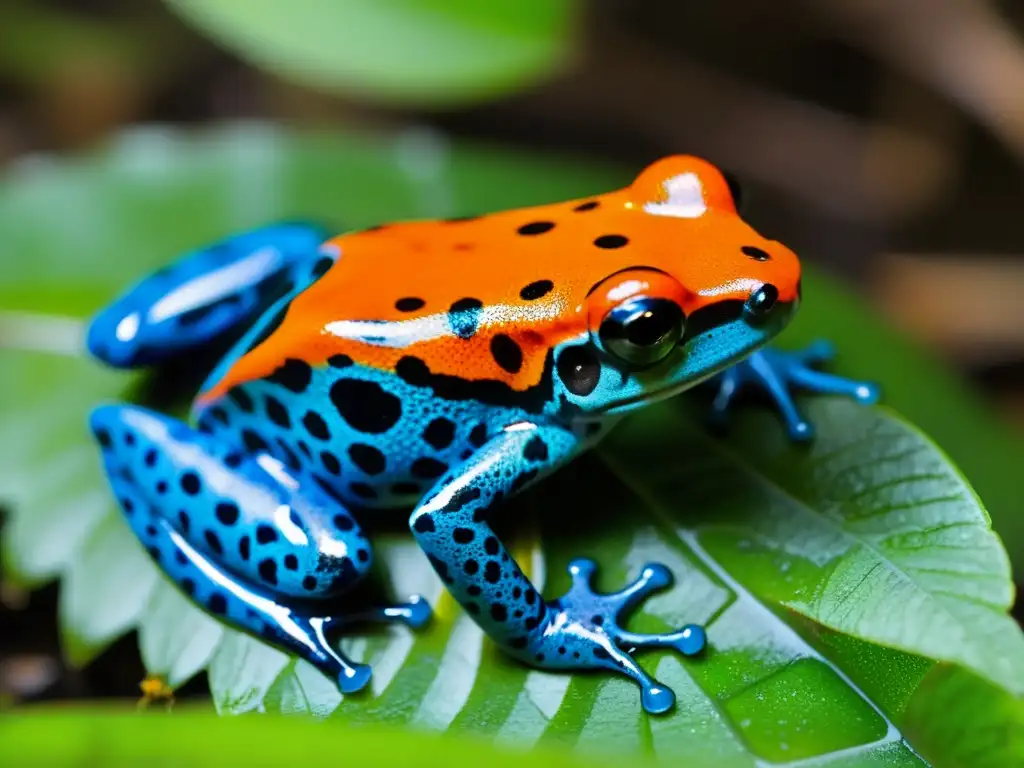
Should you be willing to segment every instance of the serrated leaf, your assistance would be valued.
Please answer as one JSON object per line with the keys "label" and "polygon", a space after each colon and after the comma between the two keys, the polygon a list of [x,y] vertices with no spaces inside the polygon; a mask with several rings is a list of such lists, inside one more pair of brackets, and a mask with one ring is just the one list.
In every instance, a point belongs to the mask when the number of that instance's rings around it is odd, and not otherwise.
{"label": "serrated leaf", "polygon": [[286,6],[273,0],[248,0],[244,6],[230,0],[168,0],[170,7],[218,41],[256,65],[316,88],[354,92],[374,100],[422,105],[457,104],[500,95],[551,72],[567,58],[572,23],[579,6],[575,0],[550,0],[544,3],[523,3],[516,0],[443,0],[390,0],[386,3],[369,0],[294,0]]}
{"label": "serrated leaf", "polygon": [[[345,651],[375,667],[369,692],[343,698],[308,666],[230,629],[220,630],[165,583],[102,496],[106,489],[83,425],[90,405],[127,394],[126,381],[77,358],[2,349],[52,341],[53,317],[1,312],[0,493],[15,502],[5,536],[5,560],[38,581],[65,571],[61,611],[73,655],[85,659],[123,632],[137,625],[148,669],[180,683],[206,663],[214,704],[221,713],[283,711],[366,725],[385,723],[480,736],[523,749],[556,743],[633,761],[639,751],[692,765],[745,765],[810,757],[815,765],[919,765],[914,749],[941,765],[942,734],[922,726],[921,695],[954,701],[957,682],[932,671],[953,663],[972,669],[1000,693],[991,706],[971,698],[979,728],[1012,729],[1019,710],[1009,705],[1024,679],[1021,634],[1004,613],[1012,597],[1007,559],[980,503],[940,451],[886,409],[864,409],[829,397],[801,402],[818,423],[819,439],[808,451],[788,444],[775,416],[755,407],[744,410],[728,437],[711,437],[684,403],[669,403],[631,417],[597,456],[584,457],[508,508],[520,534],[516,554],[549,596],[565,590],[568,559],[585,554],[601,563],[600,586],[615,589],[651,559],[666,562],[677,576],[677,587],[648,601],[632,624],[651,631],[691,621],[708,623],[712,651],[699,662],[646,653],[640,661],[676,690],[680,704],[668,718],[644,717],[631,684],[601,675],[561,675],[529,670],[501,655],[454,603],[403,528],[374,538],[389,592],[427,594],[437,619],[421,632],[401,630],[347,636]],[[471,148],[453,148],[434,134],[417,132],[386,140],[289,135],[257,125],[191,138],[162,131],[135,131],[102,153],[64,167],[44,159],[20,166],[0,190],[0,229],[22,258],[0,261],[0,308],[42,312],[89,312],[137,277],[198,242],[278,217],[320,216],[352,228],[398,218],[468,214],[583,195],[623,184],[629,174]],[[803,327],[862,327],[850,298],[808,269]],[[843,371],[904,382],[921,370],[940,376],[906,352],[893,356],[887,339],[871,336],[872,356],[889,361],[885,371]],[[865,358],[857,334],[838,338],[842,361]],[[969,419],[973,411],[945,392],[944,419]],[[917,408],[920,396],[902,384],[889,406]],[[984,458],[985,441],[957,446],[944,446]],[[973,421],[965,434],[986,434]],[[68,350],[66,341],[42,346]]]}

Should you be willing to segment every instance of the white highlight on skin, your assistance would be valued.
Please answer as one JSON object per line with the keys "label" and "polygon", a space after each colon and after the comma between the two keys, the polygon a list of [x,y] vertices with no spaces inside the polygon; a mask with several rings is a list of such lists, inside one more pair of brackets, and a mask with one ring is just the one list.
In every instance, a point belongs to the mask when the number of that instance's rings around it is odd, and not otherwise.
{"label": "white highlight on skin", "polygon": [[173,290],[157,302],[150,310],[147,318],[149,322],[157,323],[203,305],[211,303],[237,290],[239,286],[251,284],[255,278],[273,271],[281,259],[281,254],[277,248],[269,246],[258,250],[241,260],[204,275]]}
{"label": "white highlight on skin", "polygon": [[139,313],[133,312],[122,319],[115,328],[115,335],[118,340],[122,342],[128,342],[134,339],[138,331],[140,323]]}
{"label": "white highlight on skin", "polygon": [[644,208],[645,212],[655,215],[685,218],[697,218],[701,216],[708,210],[703,197],[703,190],[699,179],[696,174],[689,172],[672,177],[664,182],[663,186],[668,195],[668,201],[656,203],[645,203]]}
{"label": "white highlight on skin", "polygon": [[[291,507],[285,504],[281,504],[275,509],[274,516],[274,521],[277,527],[289,542],[297,546],[306,546],[308,543],[308,539],[305,533],[291,519]],[[323,542],[321,542],[321,550],[323,550]]]}
{"label": "white highlight on skin", "polygon": [[[340,320],[327,323],[324,327],[324,332],[340,338],[359,341],[369,345],[403,349],[416,343],[454,336],[447,313],[437,313],[430,315],[395,321]],[[559,318],[563,310],[563,301],[556,300],[527,306],[500,304],[482,308],[479,314],[479,327],[509,325],[513,327],[547,322]]]}
{"label": "white highlight on skin", "polygon": [[760,288],[764,285],[763,281],[751,278],[740,278],[709,288],[698,291],[698,295],[707,297],[736,292],[752,292]]}
{"label": "white highlight on skin", "polygon": [[260,453],[256,458],[257,463],[277,482],[284,487],[295,491],[299,486],[298,481],[286,471],[282,462],[271,456],[265,453]]}

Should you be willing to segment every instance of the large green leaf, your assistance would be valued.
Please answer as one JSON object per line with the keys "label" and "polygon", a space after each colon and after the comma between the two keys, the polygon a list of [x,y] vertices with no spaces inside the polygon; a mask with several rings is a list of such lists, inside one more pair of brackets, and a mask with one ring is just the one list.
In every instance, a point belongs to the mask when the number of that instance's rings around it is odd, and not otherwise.
{"label": "large green leaf", "polygon": [[[650,560],[667,562],[680,585],[648,602],[632,624],[650,631],[694,620],[708,623],[712,650],[698,662],[649,653],[641,661],[677,691],[680,706],[665,718],[643,716],[631,683],[598,675],[565,676],[528,670],[504,658],[446,595],[433,571],[401,526],[377,536],[382,570],[395,594],[423,592],[435,606],[437,619],[419,634],[399,629],[345,638],[345,650],[375,667],[370,692],[344,699],[311,667],[210,620],[181,597],[150,565],[111,505],[83,423],[90,404],[126,394],[128,381],[72,354],[80,344],[80,326],[58,317],[89,312],[141,274],[201,241],[278,217],[321,216],[341,226],[364,226],[391,218],[465,214],[592,193],[628,180],[620,170],[448,145],[438,136],[416,132],[385,139],[287,135],[255,125],[190,138],[159,130],[136,131],[97,155],[63,165],[39,158],[17,167],[0,190],[0,224],[7,255],[0,263],[0,435],[0,491],[15,513],[5,530],[4,563],[29,584],[62,576],[62,628],[71,658],[84,662],[126,630],[137,626],[146,666],[176,686],[205,668],[218,710],[302,712],[354,723],[384,723],[475,734],[518,747],[552,743],[611,756],[644,752],[697,765],[745,765],[820,756],[820,765],[878,765],[961,764],[969,751],[1023,760],[1020,743],[990,735],[1024,728],[1024,638],[1005,612],[1013,597],[1007,558],[978,499],[940,450],[887,407],[868,409],[827,397],[802,402],[819,427],[819,438],[810,448],[790,446],[772,413],[746,408],[726,438],[704,430],[692,401],[667,403],[633,416],[596,455],[583,458],[510,507],[507,518],[520,521],[517,552],[550,596],[566,588],[568,559],[586,554],[601,563],[600,585],[615,588]],[[909,394],[914,375],[928,373],[917,399],[933,391],[948,420],[973,415],[937,369],[876,330],[876,324],[831,282],[811,271],[802,328],[833,329],[843,357],[897,389],[887,402],[905,413],[920,407]],[[984,737],[950,751],[950,729],[969,719]],[[986,440],[959,446],[954,436],[944,448],[985,455]],[[988,435],[985,423],[970,423],[963,434]],[[1010,473],[992,480],[994,488],[1014,485]],[[886,361],[884,370],[872,369],[865,359]]]}
{"label": "large green leaf", "polygon": [[167,0],[172,8],[220,42],[257,65],[314,87],[355,93],[380,101],[432,106],[457,104],[500,95],[546,75],[565,62],[569,53],[571,29],[579,8],[579,0],[547,0],[541,4],[509,0],[344,0],[293,0],[287,4],[274,0]]}

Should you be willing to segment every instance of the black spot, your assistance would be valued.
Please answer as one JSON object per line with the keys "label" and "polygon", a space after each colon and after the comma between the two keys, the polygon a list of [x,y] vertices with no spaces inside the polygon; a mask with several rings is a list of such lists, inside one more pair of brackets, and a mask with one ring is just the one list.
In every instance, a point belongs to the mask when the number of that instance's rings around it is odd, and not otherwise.
{"label": "black spot", "polygon": [[563,656],[566,652],[565,646],[560,646],[558,649],[558,653]]}
{"label": "black spot", "polygon": [[265,407],[268,418],[274,423],[283,428],[288,429],[291,425],[291,420],[288,412],[278,399],[270,396],[265,397]]}
{"label": "black spot", "polygon": [[499,551],[500,544],[495,536],[488,536],[484,543],[485,551],[490,555],[496,555]]}
{"label": "black spot", "polygon": [[462,339],[469,339],[476,333],[483,304],[479,299],[471,298],[463,298],[453,303],[449,309],[448,315],[449,323],[454,333]]}
{"label": "black spot", "polygon": [[355,482],[350,484],[350,488],[353,493],[362,498],[369,499],[373,499],[377,497],[377,494],[373,487],[368,484],[360,482]]}
{"label": "black spot", "polygon": [[257,453],[269,451],[269,445],[255,432],[248,429],[242,430],[242,439],[247,449],[252,453]]}
{"label": "black spot", "polygon": [[477,573],[479,569],[479,563],[474,559],[467,559],[463,565],[464,572],[468,575],[473,575]]}
{"label": "black spot", "polygon": [[330,367],[338,369],[346,368],[353,365],[353,361],[352,358],[344,354],[337,354],[328,358],[327,362]]}
{"label": "black spot", "polygon": [[268,544],[278,540],[278,535],[276,529],[269,525],[265,524],[259,524],[256,529],[256,541],[260,544]]}
{"label": "black spot", "polygon": [[200,490],[201,485],[198,475],[193,472],[185,472],[180,479],[180,484],[183,491],[189,495],[195,496]]}
{"label": "black spot", "polygon": [[154,449],[150,449],[145,452],[144,458],[144,464],[148,467],[152,467],[156,464],[157,458],[157,453]]}
{"label": "black spot", "polygon": [[528,605],[531,605],[535,602],[537,595],[534,589],[531,588],[526,590],[525,596],[525,600]]}
{"label": "black spot", "polygon": [[386,460],[384,454],[379,450],[372,446],[360,443],[354,443],[349,447],[348,452],[351,459],[356,466],[368,475],[377,475],[384,471],[386,464]]}
{"label": "black spot", "polygon": [[327,440],[331,437],[327,425],[321,416],[315,412],[310,411],[305,414],[302,420],[303,425],[309,434],[314,437],[321,440]]}
{"label": "black spot", "polygon": [[218,555],[223,555],[223,547],[219,538],[215,532],[211,530],[206,530],[204,536],[205,540],[211,551]]}
{"label": "black spot", "polygon": [[501,572],[500,565],[495,561],[488,561],[484,570],[484,577],[486,581],[493,584],[498,582],[500,580]]}
{"label": "black spot", "polygon": [[771,260],[771,256],[766,251],[754,246],[742,246],[740,251],[752,259],[759,261],[766,261]]}
{"label": "black spot", "polygon": [[357,558],[360,562],[364,563],[368,562],[370,558],[370,552],[366,549],[358,549],[357,552]]}
{"label": "black spot", "polygon": [[553,282],[545,279],[533,282],[521,289],[520,296],[525,300],[535,300],[541,298],[553,289]]}
{"label": "black spot", "polygon": [[243,460],[243,456],[238,453],[229,453],[224,457],[223,462],[228,468],[236,468],[240,466]]}
{"label": "black spot", "polygon": [[589,201],[576,206],[573,210],[577,212],[583,212],[595,209],[599,206],[599,201]]}
{"label": "black spot", "polygon": [[524,627],[528,630],[532,630],[536,628],[540,620],[536,617],[529,617],[524,623]]}
{"label": "black spot", "polygon": [[360,432],[375,434],[381,434],[393,427],[401,417],[402,407],[400,399],[394,395],[386,391],[378,383],[354,379],[340,379],[331,386],[330,397],[335,407],[348,424]]}
{"label": "black spot", "polygon": [[298,568],[298,560],[295,554],[288,554],[283,558],[283,563],[286,569],[293,571],[296,571]]}
{"label": "black spot", "polygon": [[456,543],[463,544],[467,544],[473,541],[475,535],[473,530],[468,528],[458,527],[453,531],[453,539]]}
{"label": "black spot", "polygon": [[628,242],[628,238],[624,236],[616,234],[603,235],[594,240],[594,244],[598,247],[604,249],[617,249],[625,246]]}
{"label": "black spot", "polygon": [[549,454],[547,445],[539,435],[533,437],[526,445],[523,451],[523,456],[526,460],[534,462],[547,461]]}
{"label": "black spot", "polygon": [[145,529],[146,536],[152,537],[157,534],[157,530],[155,526],[151,525],[147,525]]}
{"label": "black spot", "polygon": [[490,610],[491,617],[496,621],[505,621],[508,616],[506,607],[502,604],[498,603],[492,603]]}
{"label": "black spot", "polygon": [[301,452],[308,458],[312,458],[312,454],[310,449],[308,445],[305,441],[299,440],[297,444]]}
{"label": "black spot", "polygon": [[448,447],[454,439],[455,425],[451,420],[444,418],[436,418],[430,422],[424,431],[423,436],[425,441],[438,451]]}
{"label": "black spot", "polygon": [[601,370],[599,362],[593,352],[585,345],[567,347],[558,357],[557,366],[558,375],[568,391],[577,396],[587,396],[596,388],[600,378]]}
{"label": "black spot", "polygon": [[515,638],[509,641],[509,646],[514,649],[524,649],[527,644],[527,637],[518,637],[520,638]]}
{"label": "black spot", "polygon": [[229,417],[226,411],[222,408],[218,406],[215,406],[210,408],[208,412],[213,419],[225,425],[229,424]]}
{"label": "black spot", "polygon": [[523,362],[523,353],[517,342],[507,335],[503,334],[497,334],[492,339],[490,345],[491,353],[497,363],[501,368],[510,373],[517,373],[521,370]]}
{"label": "black spot", "polygon": [[442,508],[444,512],[456,512],[460,510],[467,504],[481,497],[481,492],[479,488],[475,487],[464,487],[455,491],[447,504]]}
{"label": "black spot", "polygon": [[548,232],[554,228],[555,224],[549,221],[536,221],[520,226],[517,231],[521,235],[529,236],[542,234]]}
{"label": "black spot", "polygon": [[312,591],[316,590],[317,586],[317,581],[315,577],[310,575],[308,575],[303,578],[302,583],[303,588],[308,591]]}
{"label": "black spot", "polygon": [[411,468],[412,474],[420,478],[427,479],[431,479],[439,477],[449,468],[445,463],[429,457],[424,457],[418,459],[412,463]]}
{"label": "black spot", "polygon": [[591,619],[591,623],[599,627],[603,625],[604,621],[603,617],[599,615],[594,615]]}
{"label": "black spot", "polygon": [[295,393],[299,394],[305,391],[312,379],[312,369],[306,362],[292,358],[287,358],[284,364],[267,377],[266,380],[277,383]]}
{"label": "black spot", "polygon": [[282,438],[277,438],[277,444],[281,454],[283,454],[285,463],[292,469],[296,471],[300,470],[302,465],[299,459],[289,446]]}
{"label": "black spot", "polygon": [[239,554],[244,561],[248,561],[250,556],[250,538],[247,536],[243,536],[239,542]]}
{"label": "black spot", "polygon": [[188,558],[183,551],[177,550],[175,553],[175,560],[178,564],[183,566],[188,564],[189,561]]}
{"label": "black spot", "polygon": [[210,595],[208,603],[209,610],[213,613],[219,615],[224,615],[227,610],[227,602],[225,596],[218,592],[216,592]]}
{"label": "black spot", "polygon": [[355,527],[355,522],[350,516],[342,514],[336,514],[332,520],[333,524],[339,531],[352,531]]}
{"label": "black spot", "polygon": [[395,302],[396,309],[402,312],[412,312],[422,308],[425,304],[423,299],[416,297],[404,297]]}
{"label": "black spot", "polygon": [[469,435],[469,442],[476,447],[481,447],[486,443],[488,435],[488,429],[486,424],[480,423],[475,426],[471,431]]}
{"label": "black spot", "polygon": [[317,260],[312,269],[312,276],[315,278],[320,278],[333,266],[334,260],[326,256]]}
{"label": "black spot", "polygon": [[109,448],[112,444],[112,440],[109,431],[104,428],[97,428],[95,434],[97,440],[103,448]]}
{"label": "black spot", "polygon": [[268,558],[261,561],[258,567],[258,572],[261,579],[269,584],[273,585],[277,585],[277,563],[272,559]]}
{"label": "black spot", "polygon": [[134,446],[136,441],[134,434],[130,432],[126,432],[124,436],[124,441],[127,446]]}
{"label": "black spot", "polygon": [[190,519],[187,513],[183,510],[178,512],[178,517],[181,530],[182,533],[187,535],[189,531],[190,527]]}
{"label": "black spot", "polygon": [[419,514],[416,518],[413,524],[413,528],[416,532],[423,533],[432,533],[436,531],[435,525],[432,517],[428,514]]}
{"label": "black spot", "polygon": [[249,413],[253,413],[254,409],[254,402],[244,389],[236,387],[231,389],[227,393],[227,397],[234,402],[237,407],[244,412]]}
{"label": "black spot", "polygon": [[474,602],[466,602],[464,606],[467,611],[472,614],[478,615],[480,611],[480,607]]}
{"label": "black spot", "polygon": [[549,351],[546,357],[540,381],[523,390],[516,390],[505,382],[494,379],[470,380],[453,375],[432,373],[424,361],[412,356],[404,356],[396,363],[395,372],[404,381],[412,386],[429,387],[437,397],[453,401],[474,400],[483,404],[515,407],[530,413],[541,413],[551,401],[553,389],[552,375],[553,369],[553,354]]}
{"label": "black spot", "polygon": [[237,521],[239,517],[239,509],[234,503],[226,502],[221,502],[216,505],[215,513],[217,518],[220,523],[227,526],[234,525]]}
{"label": "black spot", "polygon": [[608,659],[609,655],[607,651],[602,648],[598,647],[593,649],[593,657],[600,659]]}
{"label": "black spot", "polygon": [[196,585],[194,581],[190,578],[184,578],[180,583],[183,590],[187,595],[192,596],[195,590]]}
{"label": "black spot", "polygon": [[[131,513],[134,508],[134,504],[131,499],[126,498],[122,498],[120,501],[123,508],[127,513]],[[155,528],[154,531],[155,534]]]}
{"label": "black spot", "polygon": [[394,494],[399,495],[418,495],[422,492],[418,484],[410,482],[400,482],[392,485],[391,489]]}
{"label": "black spot", "polygon": [[546,656],[542,653],[537,653],[535,659],[539,662],[543,662]]}
{"label": "black spot", "polygon": [[320,455],[321,462],[326,470],[333,475],[338,475],[341,470],[340,462],[330,451],[322,451]]}

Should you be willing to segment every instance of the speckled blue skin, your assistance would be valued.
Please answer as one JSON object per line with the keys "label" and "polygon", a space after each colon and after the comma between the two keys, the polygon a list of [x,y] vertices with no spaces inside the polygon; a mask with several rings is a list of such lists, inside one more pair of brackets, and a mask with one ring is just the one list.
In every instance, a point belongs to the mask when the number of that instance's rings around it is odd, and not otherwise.
{"label": "speckled blue skin", "polygon": [[[113,489],[134,532],[166,574],[198,604],[225,621],[308,660],[350,693],[368,682],[370,669],[347,660],[328,641],[328,632],[343,624],[364,620],[398,620],[416,628],[430,617],[422,598],[358,616],[331,616],[329,600],[358,582],[371,563],[371,546],[350,509],[413,508],[410,529],[450,592],[495,642],[516,658],[543,669],[613,669],[638,681],[645,710],[664,713],[675,702],[672,692],[647,676],[630,655],[633,648],[672,647],[688,657],[704,649],[704,631],[694,624],[664,635],[639,635],[620,628],[619,616],[672,580],[665,566],[650,563],[635,583],[612,595],[595,594],[588,580],[595,566],[587,560],[572,563],[573,587],[564,597],[546,601],[528,580],[488,523],[503,501],[534,484],[594,444],[626,411],[720,375],[716,414],[724,414],[741,385],[763,385],[777,401],[794,438],[810,435],[788,395],[789,385],[850,395],[868,403],[878,395],[872,386],[816,372],[809,367],[828,350],[818,347],[803,355],[757,351],[788,322],[793,307],[782,306],[769,321],[752,322],[743,312],[687,339],[669,359],[650,370],[631,372],[602,361],[598,384],[582,395],[564,370],[553,370],[539,393],[515,403],[451,391],[408,368],[394,373],[362,367],[339,355],[320,368],[292,359],[270,377],[237,386],[222,400],[193,414],[196,427],[136,406],[99,406],[90,418]],[[252,325],[210,377],[211,382],[274,326],[284,306],[329,267],[331,256],[315,249],[323,234],[315,226],[296,224],[262,229],[196,253],[136,287],[98,317],[87,336],[91,353],[109,364],[125,368],[152,363],[213,343]],[[209,277],[211,310],[180,302],[179,313],[147,325],[151,309],[175,290]],[[263,271],[228,268],[274,247],[284,261]],[[260,315],[250,299],[231,300],[233,290],[261,299]],[[578,338],[553,351],[552,360],[587,340]],[[120,323],[133,314],[142,319],[132,335]]]}

